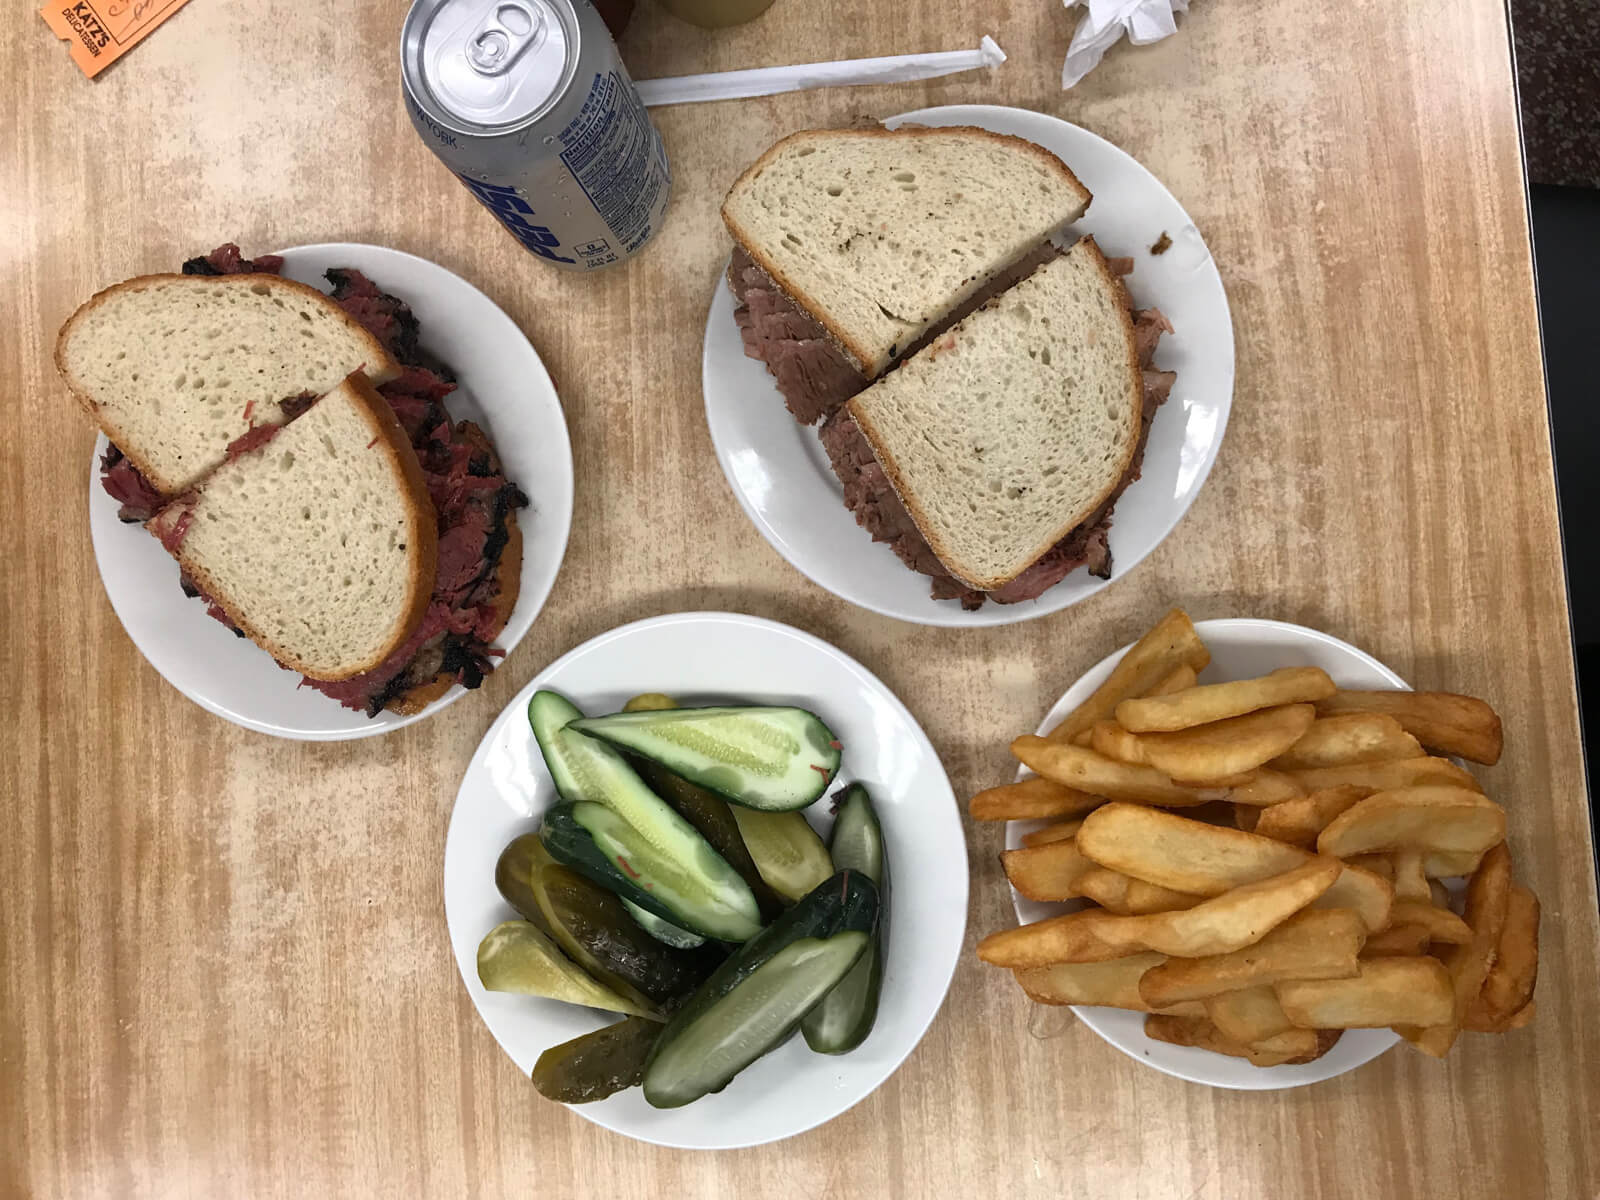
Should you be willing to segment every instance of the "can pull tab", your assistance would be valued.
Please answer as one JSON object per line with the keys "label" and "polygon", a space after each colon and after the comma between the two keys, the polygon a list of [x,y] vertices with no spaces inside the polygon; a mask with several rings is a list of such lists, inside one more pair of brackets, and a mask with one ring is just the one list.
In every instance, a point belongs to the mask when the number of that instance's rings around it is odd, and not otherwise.
{"label": "can pull tab", "polygon": [[544,40],[546,32],[544,14],[519,2],[495,3],[467,39],[467,58],[472,68],[484,75],[501,75],[524,53]]}

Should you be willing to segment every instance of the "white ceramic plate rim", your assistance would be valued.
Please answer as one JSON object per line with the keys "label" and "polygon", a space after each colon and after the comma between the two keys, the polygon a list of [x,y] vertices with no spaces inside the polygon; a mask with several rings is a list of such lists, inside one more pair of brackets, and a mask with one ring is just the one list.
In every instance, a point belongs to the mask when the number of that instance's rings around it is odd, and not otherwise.
{"label": "white ceramic plate rim", "polygon": [[[537,353],[519,327],[485,293],[438,264],[388,247],[354,243],[319,243],[283,249],[286,275],[322,287],[321,272],[332,267],[357,268],[420,311],[421,342],[457,371],[463,388],[447,401],[455,419],[474,419],[488,429],[512,479],[528,494],[533,505],[518,516],[525,542],[518,601],[496,644],[509,655],[528,631],[550,594],[565,554],[573,510],[573,464],[566,422],[555,389]],[[131,640],[159,674],[191,700],[234,724],[274,736],[299,740],[349,740],[386,734],[432,716],[460,699],[467,691],[457,684],[419,713],[408,717],[386,712],[371,720],[308,688],[288,702],[281,695],[292,675],[275,668],[262,650],[231,636],[178,590],[175,566],[152,538],[116,520],[117,505],[99,484],[99,459],[108,442],[100,435],[91,461],[88,504],[93,548],[107,596]],[[267,696],[251,708],[251,689],[205,686],[187,676],[201,656],[236,658],[238,672],[261,681]],[[470,335],[482,349],[472,356],[440,351],[440,321],[455,320],[462,309],[470,309]],[[483,398],[471,390],[473,378],[491,371],[520,380],[514,395],[495,387]],[[171,607],[153,618],[141,609],[142,591],[158,585]],[[427,313],[431,305],[449,302],[449,315]],[[510,433],[512,423],[531,434],[520,439]],[[160,626],[173,616],[177,632]],[[273,716],[264,711],[270,704],[281,709]],[[397,283],[398,274],[416,278]]]}
{"label": "white ceramic plate rim", "polygon": [[[462,780],[447,835],[443,876],[446,916],[458,969],[482,1021],[521,1071],[529,1070],[501,1035],[502,1022],[546,1024],[536,1012],[485,1011],[483,990],[476,977],[475,948],[485,931],[470,910],[485,886],[493,892],[492,862],[470,861],[468,824],[492,818],[471,815],[468,809],[496,802],[506,807],[502,829],[489,830],[501,845],[542,811],[553,791],[541,763],[533,768],[538,797],[519,789],[514,808],[505,783],[496,788],[490,761],[501,749],[501,733],[509,723],[524,723],[527,700],[541,687],[556,687],[583,703],[580,675],[589,656],[604,657],[626,643],[642,677],[658,678],[642,657],[649,642],[661,637],[681,646],[699,633],[714,640],[719,631],[744,630],[792,649],[778,652],[816,656],[829,672],[893,717],[907,737],[891,757],[904,764],[902,778],[937,784],[878,800],[892,859],[911,822],[928,827],[928,836],[959,870],[927,877],[926,890],[935,902],[917,905],[906,873],[891,866],[892,912],[925,914],[914,935],[892,916],[883,1006],[875,1032],[861,1048],[839,1058],[811,1054],[798,1039],[753,1065],[750,1072],[793,1051],[811,1095],[824,1097],[783,1130],[753,1137],[717,1129],[711,1105],[729,1093],[654,1116],[661,1124],[644,1132],[616,1113],[615,1104],[637,1092],[571,1108],[579,1115],[624,1136],[679,1149],[733,1149],[763,1144],[804,1133],[842,1114],[880,1087],[918,1046],[942,1005],[959,959],[966,926],[968,880],[965,838],[955,798],[939,757],[913,715],[885,684],[857,660],[819,638],[784,624],[744,614],[709,611],[664,615],[622,625],[578,646],[544,669],[515,696],[485,733]],[[847,744],[841,783],[853,779],[849,746],[868,734],[840,726],[835,730]],[[916,946],[917,988],[906,974],[895,948]],[[911,1008],[915,1015],[885,1027],[882,1017],[896,1006]],[[763,667],[779,687],[757,691],[781,695],[782,673],[773,662]],[[684,695],[721,693],[715,687],[686,689]],[[548,1104],[529,1086],[530,1104]],[[498,793],[492,798],[474,798],[474,789]],[[841,1075],[846,1069],[858,1076],[846,1085]],[[515,915],[495,898],[505,920]],[[892,997],[897,978],[906,992]],[[880,1031],[893,1035],[873,1047]],[[827,705],[842,708],[837,692]],[[775,1095],[778,1104],[800,1096]],[[731,1097],[749,1103],[751,1092]],[[816,1082],[839,1076],[830,1086]]]}
{"label": "white ceramic plate rim", "polygon": [[[1072,1006],[1074,1013],[1102,1039],[1139,1063],[1190,1082],[1237,1090],[1276,1090],[1308,1085],[1345,1074],[1384,1053],[1401,1039],[1388,1030],[1348,1030],[1329,1054],[1309,1064],[1261,1068],[1200,1049],[1170,1045],[1146,1037],[1138,1025],[1143,1016],[1096,1006]],[[1195,622],[1196,629],[1210,646],[1222,636],[1272,633],[1308,649],[1319,648],[1369,672],[1362,680],[1342,678],[1340,668],[1326,659],[1308,665],[1322,665],[1344,686],[1409,688],[1396,672],[1363,651],[1331,635],[1299,625],[1261,618],[1225,618]],[[1132,646],[1130,642],[1107,656],[1081,676],[1053,706],[1035,731],[1041,737],[1089,696]],[[1048,822],[1007,822],[1006,847],[1017,848],[1024,832]],[[1038,919],[1038,908],[1012,890],[1013,906],[1019,922]],[[1033,774],[1024,767],[1016,773],[1019,780]],[[1050,908],[1065,912],[1072,905],[1055,905]]]}
{"label": "white ceramic plate rim", "polygon": [[[1046,114],[1002,106],[960,105],[922,109],[886,119],[891,128],[908,121],[932,125],[972,124],[1028,138],[1059,153],[1077,170],[1088,147],[1097,161],[1115,161],[1117,174],[1136,181],[1140,199],[1161,210],[1183,253],[1199,254],[1186,269],[1195,279],[1151,290],[1148,276],[1180,270],[1176,256],[1160,260],[1142,254],[1129,285],[1137,304],[1171,307],[1174,289],[1180,289],[1185,303],[1211,306],[1206,315],[1179,324],[1178,333],[1162,339],[1156,365],[1179,367],[1178,384],[1153,425],[1144,478],[1128,488],[1112,526],[1114,576],[1105,582],[1076,571],[1036,600],[1007,606],[990,602],[974,613],[928,596],[927,581],[906,569],[887,546],[871,543],[846,512],[813,430],[803,430],[802,455],[776,451],[767,434],[740,423],[752,420],[744,405],[769,406],[791,424],[781,396],[761,363],[744,358],[732,317],[733,300],[720,273],[710,303],[702,360],[703,391],[711,436],[722,470],[742,508],[772,547],[811,581],[851,603],[889,617],[932,626],[992,626],[1031,620],[1068,607],[1127,576],[1173,531],[1205,483],[1225,435],[1234,382],[1234,340],[1227,300],[1220,276],[1191,219],[1165,186],[1126,152],[1089,131]],[[764,458],[776,467],[769,476],[780,485],[805,488],[805,514],[776,517],[765,508],[766,484],[741,477]],[[1117,219],[1117,195],[1101,193],[1101,200],[1071,229],[1093,234]],[[806,545],[820,520],[827,522],[827,546]],[[1169,480],[1179,492],[1169,500],[1156,495],[1156,484]],[[897,594],[890,600],[874,593],[872,579]],[[1114,250],[1144,249],[1124,236]],[[839,553],[843,538],[860,539],[861,545]],[[1190,386],[1196,376],[1215,376],[1204,387]],[[1174,425],[1180,409],[1186,417],[1183,433]],[[1173,359],[1180,352],[1191,367]]]}

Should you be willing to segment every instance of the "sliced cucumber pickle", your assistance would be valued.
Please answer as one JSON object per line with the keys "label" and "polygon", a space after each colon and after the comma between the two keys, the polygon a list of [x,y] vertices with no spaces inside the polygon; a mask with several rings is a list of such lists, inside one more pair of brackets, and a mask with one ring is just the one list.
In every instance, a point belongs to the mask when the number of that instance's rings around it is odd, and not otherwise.
{"label": "sliced cucumber pickle", "polygon": [[553,942],[528,921],[504,921],[483,938],[476,954],[479,980],[487,990],[536,996],[659,1020],[660,1014],[637,1005],[597,981],[566,959]]}
{"label": "sliced cucumber pickle", "polygon": [[734,815],[735,807],[719,796],[675,775],[658,764],[636,757],[633,761],[641,777],[652,790],[695,827],[749,885],[755,897],[763,921],[771,920],[784,910],[787,903],[766,884],[743,839]]}
{"label": "sliced cucumber pickle", "polygon": [[527,713],[531,729],[559,795],[565,800],[574,801],[594,798],[586,795],[580,782],[581,766],[571,761],[573,756],[588,751],[582,742],[573,743],[557,736],[569,723],[582,717],[582,712],[561,694],[547,690],[539,690],[529,701]]}
{"label": "sliced cucumber pickle", "polygon": [[706,939],[702,936],[683,929],[625,899],[620,901],[640,928],[652,937],[670,947],[692,950],[705,944]]}
{"label": "sliced cucumber pickle", "polygon": [[765,930],[736,951],[674,1015],[653,1048],[643,1079],[646,1100],[655,1107],[677,1107],[723,1088],[745,1067],[786,1040],[811,1008],[848,973],[868,945],[877,921],[878,891],[869,879],[856,872],[841,872],[829,878]]}
{"label": "sliced cucumber pickle", "polygon": [[577,1104],[599,1100],[639,1083],[650,1050],[662,1030],[660,1023],[630,1016],[622,1021],[546,1049],[538,1058],[531,1073],[532,1082],[542,1095],[558,1102]]}
{"label": "sliced cucumber pickle", "polygon": [[[667,852],[604,804],[558,804],[545,812],[539,836],[553,857],[603,887],[678,926],[709,938],[738,943],[747,940],[760,930],[759,912],[749,887],[700,836],[683,823],[699,847],[678,856],[676,840],[669,841]],[[683,820],[667,809],[675,821]]]}
{"label": "sliced cucumber pickle", "polygon": [[660,764],[670,771],[739,805],[770,811],[790,811],[806,807],[822,795],[839,770],[842,747],[832,732],[816,715],[800,708],[747,706],[672,709],[626,712],[572,721],[569,728]]}
{"label": "sliced cucumber pickle", "polygon": [[824,843],[800,812],[770,812],[730,806],[742,840],[762,879],[777,894],[790,901],[797,901],[834,873],[834,866]]}
{"label": "sliced cucumber pickle", "polygon": [[588,975],[642,1008],[657,1010],[660,1002],[693,987],[703,976],[678,971],[666,952],[631,921],[618,898],[553,860],[534,834],[524,834],[509,843],[496,865],[496,885],[511,906],[553,941]]}
{"label": "sliced cucumber pickle", "polygon": [[674,698],[661,693],[644,693],[630,698],[625,704],[622,711],[626,712],[647,711],[654,711],[677,708],[678,704]]}
{"label": "sliced cucumber pickle", "polygon": [[846,976],[805,1016],[801,1030],[812,1051],[835,1054],[851,1051],[864,1041],[874,1025],[879,1005],[887,943],[889,913],[887,856],[882,831],[866,788],[858,783],[850,785],[841,798],[829,845],[834,867],[857,871],[872,879],[879,887],[880,912],[870,946]]}
{"label": "sliced cucumber pickle", "polygon": [[540,839],[553,856],[595,882],[680,927],[721,941],[743,942],[760,929],[760,911],[749,886],[692,825],[646,786],[628,762],[610,745],[574,732],[569,725],[578,710],[556,692],[540,691],[529,701],[529,719],[556,786],[566,802],[546,812]]}
{"label": "sliced cucumber pickle", "polygon": [[[654,762],[634,755],[632,764],[647,786],[697,829],[751,887],[764,922],[773,919],[785,909],[786,903],[763,880],[744,842],[730,806],[723,798],[676,775]],[[632,697],[622,711],[655,711],[678,708],[677,700],[658,692]]]}

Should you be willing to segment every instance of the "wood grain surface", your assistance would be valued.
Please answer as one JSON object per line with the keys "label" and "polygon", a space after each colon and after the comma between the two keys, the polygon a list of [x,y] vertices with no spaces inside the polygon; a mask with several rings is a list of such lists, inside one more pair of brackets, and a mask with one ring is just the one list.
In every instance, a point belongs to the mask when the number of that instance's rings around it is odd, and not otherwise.
{"label": "wood grain surface", "polygon": [[[415,137],[400,106],[396,48],[403,1],[197,0],[91,85],[25,2],[0,27],[0,366],[6,435],[0,439],[0,675],[7,683],[0,733],[0,1193],[8,1197],[605,1196],[1429,1197],[1594,1197],[1600,1189],[1597,909],[1505,17],[1499,0],[1436,5],[1198,0],[1177,36],[1151,48],[1118,47],[1077,90],[1059,91],[1059,68],[1076,17],[1052,0],[993,6],[974,0],[782,0],[756,24],[710,35],[642,3],[622,50],[639,77],[839,57],[969,47],[989,31],[1012,56],[995,74],[658,111],[677,182],[667,231],[627,267],[587,278],[548,271],[501,233]],[[1502,1038],[1466,1037],[1444,1064],[1400,1049],[1339,1080],[1284,1094],[1211,1091],[1139,1067],[1070,1019],[1040,1023],[1008,975],[977,964],[970,941],[1013,920],[994,827],[967,827],[973,887],[967,949],[944,1007],[919,1049],[880,1091],[825,1128],[768,1148],[720,1154],[663,1151],[610,1134],[536,1095],[478,1021],[449,954],[441,901],[442,843],[458,780],[481,734],[514,691],[562,651],[623,621],[681,609],[732,608],[790,622],[832,641],[876,670],[924,723],[961,797],[1012,772],[1006,749],[1082,671],[1179,601],[1197,617],[1253,615],[1303,622],[1358,644],[1416,683],[1484,694],[1505,716],[1508,753],[1484,778],[1507,802],[1518,869],[1545,900],[1544,956],[1533,1028]],[[978,101],[1034,108],[1083,124],[1134,154],[1171,188],[1208,238],[1233,304],[1239,367],[1233,419],[1215,471],[1193,510],[1156,554],[1093,600],[1035,623],[964,631],[915,628],[850,608],[791,570],[746,521],[716,466],[703,418],[698,374],[703,316],[726,252],[716,202],[740,168],[783,133],[935,104]],[[248,252],[328,239],[379,242],[432,258],[482,287],[530,334],[561,389],[576,448],[577,506],[567,564],[535,629],[480,691],[428,721],[382,739],[333,746],[278,742],[212,718],[160,679],[121,631],[96,574],[85,517],[92,431],[55,377],[48,355],[57,326],[92,291],[235,238]]]}

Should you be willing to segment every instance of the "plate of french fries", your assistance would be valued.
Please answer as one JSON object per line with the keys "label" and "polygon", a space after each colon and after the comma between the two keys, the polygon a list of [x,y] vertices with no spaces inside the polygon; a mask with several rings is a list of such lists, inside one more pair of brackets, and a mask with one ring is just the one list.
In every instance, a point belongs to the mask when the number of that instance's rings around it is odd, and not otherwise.
{"label": "plate of french fries", "polygon": [[1082,1021],[1118,1049],[1171,1075],[1217,1086],[1264,1090],[1317,1082],[1356,1068],[1403,1039],[1432,1057],[1444,1057],[1463,1032],[1508,1033],[1533,1019],[1539,906],[1533,893],[1513,880],[1504,811],[1462,761],[1493,765],[1502,754],[1501,722],[1487,702],[1465,695],[1411,691],[1396,673],[1353,646],[1315,630],[1273,621],[1237,618],[1194,623],[1176,608],[1143,638],[1102,660],[1064,695],[1034,733],[1016,738],[1017,781],[981,792],[970,802],[974,819],[1007,821],[1005,865],[1020,926],[988,934],[977,946],[981,961],[1010,971],[1033,1003],[1071,1006]]}

